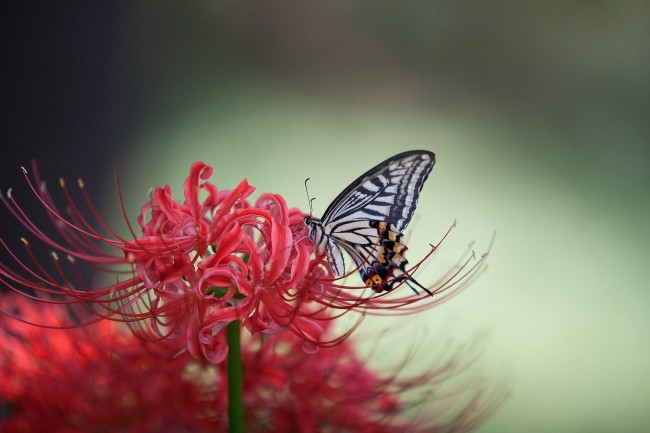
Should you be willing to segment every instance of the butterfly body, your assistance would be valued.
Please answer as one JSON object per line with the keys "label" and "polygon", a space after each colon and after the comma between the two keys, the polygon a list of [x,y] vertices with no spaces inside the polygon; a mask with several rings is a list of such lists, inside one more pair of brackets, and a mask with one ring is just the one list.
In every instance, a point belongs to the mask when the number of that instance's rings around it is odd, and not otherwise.
{"label": "butterfly body", "polygon": [[320,253],[325,253],[335,275],[340,276],[345,274],[344,251],[353,259],[364,283],[377,292],[390,290],[397,284],[405,280],[412,282],[428,292],[428,290],[415,281],[406,271],[407,261],[404,257],[407,247],[403,241],[402,231],[406,228],[414,213],[421,188],[435,162],[435,154],[427,151],[409,151],[394,156],[370,169],[347,187],[329,206],[321,219],[310,216],[304,220],[308,235],[316,245]]}

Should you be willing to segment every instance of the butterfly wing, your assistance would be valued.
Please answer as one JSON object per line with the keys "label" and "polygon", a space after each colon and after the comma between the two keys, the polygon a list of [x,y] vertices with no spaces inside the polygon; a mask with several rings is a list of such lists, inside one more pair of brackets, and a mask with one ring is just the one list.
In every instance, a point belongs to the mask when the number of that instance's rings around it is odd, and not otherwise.
{"label": "butterfly wing", "polygon": [[372,168],[353,182],[332,202],[323,215],[322,222],[325,227],[331,224],[336,225],[330,233],[345,231],[336,228],[342,224],[341,229],[345,229],[345,223],[354,220],[374,220],[385,221],[393,226],[399,231],[404,230],[410,221],[415,210],[421,189],[435,162],[435,155],[428,151],[408,151],[394,156]]}
{"label": "butterfly wing", "polygon": [[[404,267],[406,262],[401,255],[406,248],[399,240],[402,230],[407,227],[415,210],[421,189],[435,162],[435,154],[427,151],[409,151],[394,156],[366,172],[348,186],[332,203],[326,211],[322,220],[323,240],[327,242],[325,249],[334,272],[338,276],[345,274],[345,263],[341,249],[345,250],[353,259],[356,265],[362,271],[362,279],[366,280],[363,269],[375,266],[384,267],[387,257],[391,262],[385,266],[386,274],[390,274],[395,267]],[[386,251],[385,247],[402,250],[398,251]]]}

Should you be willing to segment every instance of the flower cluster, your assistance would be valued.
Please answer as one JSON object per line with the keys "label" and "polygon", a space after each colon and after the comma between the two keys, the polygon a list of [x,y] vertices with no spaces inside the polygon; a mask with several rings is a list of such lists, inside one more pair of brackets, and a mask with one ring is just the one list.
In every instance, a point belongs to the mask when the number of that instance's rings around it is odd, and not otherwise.
{"label": "flower cluster", "polygon": [[[310,245],[295,240],[290,226],[303,218],[298,210],[290,210],[280,195],[264,194],[252,205],[246,200],[254,190],[245,180],[231,191],[220,191],[207,180],[213,171],[203,163],[195,163],[184,186],[184,202],[180,203],[172,198],[170,186],[156,189],[150,201],[143,208],[138,221],[142,229],[142,235],[126,243],[123,248],[127,261],[132,264],[145,292],[147,306],[145,316],[151,317],[151,324],[156,334],[186,332],[188,349],[192,355],[218,363],[225,358],[227,347],[223,330],[228,323],[239,319],[251,333],[261,332],[271,334],[288,329],[309,343],[321,342],[322,330],[319,316],[310,312],[306,314],[300,296],[313,290],[322,290],[320,280],[327,280],[328,269],[310,258]],[[123,314],[130,319],[141,319],[142,315]],[[133,294],[129,293],[129,302],[133,302]],[[201,191],[206,197],[200,200]]]}
{"label": "flower cluster", "polygon": [[[367,314],[402,314],[428,308],[441,302],[467,285],[483,262],[472,257],[463,259],[428,288],[434,297],[425,297],[399,291],[377,295],[365,286],[352,286],[334,275],[327,260],[317,254],[303,227],[304,214],[296,209],[289,209],[284,199],[276,194],[263,194],[253,203],[248,200],[255,189],[244,180],[231,190],[220,190],[208,180],[212,174],[212,167],[195,161],[184,184],[182,201],[174,200],[170,186],[153,189],[138,218],[139,234],[126,221],[130,237],[121,237],[101,219],[81,180],[79,185],[85,206],[85,212],[61,180],[60,184],[67,201],[66,212],[60,211],[34,166],[34,180],[25,174],[30,187],[52,222],[57,233],[51,237],[28,217],[10,191],[0,199],[19,222],[36,238],[52,249],[52,262],[44,264],[37,258],[28,239],[23,239],[28,258],[22,258],[1,239],[1,243],[14,262],[13,266],[0,263],[0,283],[24,296],[78,308],[79,315],[92,311],[93,316],[75,321],[77,325],[105,318],[128,323],[139,337],[149,340],[181,339],[181,350],[216,364],[225,360],[227,352],[225,326],[237,320],[253,335],[261,334],[272,335],[289,331],[298,338],[304,351],[314,353],[320,347],[338,345],[353,331],[356,325],[338,335],[324,334],[330,320],[351,311]],[[87,284],[79,264],[91,265],[108,275],[110,283],[100,286]],[[415,270],[436,251],[436,247],[410,270]]]}
{"label": "flower cluster", "polygon": [[[214,364],[183,354],[172,358],[160,356],[153,345],[136,338],[121,325],[111,320],[85,327],[55,330],[28,325],[0,315],[0,431],[35,433],[46,426],[49,432],[127,431],[132,432],[191,432],[225,431],[228,425],[225,363]],[[260,333],[247,336],[243,349],[245,418],[249,432],[297,432],[453,432],[468,431],[489,416],[500,400],[499,395],[488,395],[476,386],[444,392],[444,383],[455,378],[464,363],[456,354],[422,375],[407,377],[402,373],[391,374],[374,372],[355,351],[352,340],[347,340],[333,348],[310,355],[301,350],[302,340],[289,331],[272,337]],[[0,306],[23,321],[46,320],[52,326],[64,326],[70,319],[65,310],[56,306],[30,302],[19,296],[4,293],[0,298]],[[325,335],[332,331],[326,326]]]}

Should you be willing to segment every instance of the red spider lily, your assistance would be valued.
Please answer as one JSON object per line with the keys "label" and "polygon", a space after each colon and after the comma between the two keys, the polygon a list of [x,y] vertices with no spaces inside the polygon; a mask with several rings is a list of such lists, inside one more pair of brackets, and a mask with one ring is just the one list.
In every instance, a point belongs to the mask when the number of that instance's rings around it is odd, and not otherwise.
{"label": "red spider lily", "polygon": [[[183,355],[171,359],[152,352],[152,346],[135,337],[115,322],[106,321],[83,328],[55,330],[31,326],[0,315],[0,413],[0,430],[8,432],[34,432],[39,431],[64,432],[118,431],[139,432],[190,431],[195,432],[224,431],[228,428],[225,363],[215,365]],[[301,350],[302,340],[288,331],[274,336],[258,333],[247,337],[243,346],[244,385],[247,431],[254,432],[403,432],[461,432],[473,429],[489,416],[500,401],[500,395],[484,393],[479,386],[469,387],[465,393],[443,391],[442,383],[453,378],[466,363],[460,353],[450,356],[437,368],[431,367],[428,373],[409,377],[374,372],[356,353],[351,339],[329,349],[310,355]],[[65,317],[65,309],[50,305],[33,303],[19,297],[5,294],[0,300],[3,309],[28,322],[44,318],[52,325],[63,325],[71,318]]]}
{"label": "red spider lily", "polygon": [[[50,303],[65,304],[93,312],[95,321],[105,318],[128,323],[138,335],[150,340],[185,338],[184,347],[195,357],[218,363],[225,359],[227,348],[224,329],[228,323],[238,319],[251,333],[274,334],[289,330],[303,341],[303,349],[311,353],[319,347],[339,345],[356,327],[338,336],[325,338],[323,331],[329,321],[352,310],[366,314],[405,314],[431,307],[455,294],[475,276],[483,260],[465,259],[428,288],[436,297],[424,297],[399,291],[377,295],[365,286],[351,286],[341,279],[335,279],[327,261],[315,255],[313,245],[302,230],[291,230],[301,225],[305,215],[296,209],[289,209],[284,199],[276,194],[262,194],[253,205],[248,200],[254,189],[244,180],[232,190],[220,190],[209,181],[213,168],[195,161],[184,184],[182,201],[174,200],[170,186],[155,188],[137,220],[142,234],[137,236],[120,206],[130,234],[128,239],[119,235],[106,224],[94,207],[82,182],[78,182],[85,206],[80,206],[61,180],[61,186],[67,202],[67,212],[60,211],[34,166],[34,180],[25,174],[29,185],[54,226],[56,234],[49,236],[22,210],[10,192],[0,198],[10,212],[34,237],[52,249],[52,263],[39,262],[29,242],[23,239],[28,259],[21,258],[0,238],[14,265],[0,263],[0,283],[24,296]],[[88,285],[82,275],[79,264],[87,264],[108,275],[112,283],[101,286]],[[438,250],[436,245],[424,258],[406,272],[410,275]],[[78,326],[83,323],[75,322],[64,326]]]}

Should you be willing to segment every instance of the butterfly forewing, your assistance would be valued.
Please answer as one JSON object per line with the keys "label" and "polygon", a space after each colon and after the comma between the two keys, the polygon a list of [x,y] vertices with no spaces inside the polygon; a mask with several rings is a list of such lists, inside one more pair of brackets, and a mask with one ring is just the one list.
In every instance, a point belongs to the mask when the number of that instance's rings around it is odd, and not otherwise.
{"label": "butterfly forewing", "polygon": [[423,184],[435,163],[435,157],[432,152],[422,151],[411,151],[396,155],[366,172],[345,189],[332,203],[326,211],[322,219],[324,227],[332,222],[362,219],[382,220],[394,225],[400,231],[406,228],[415,210],[419,194]]}

